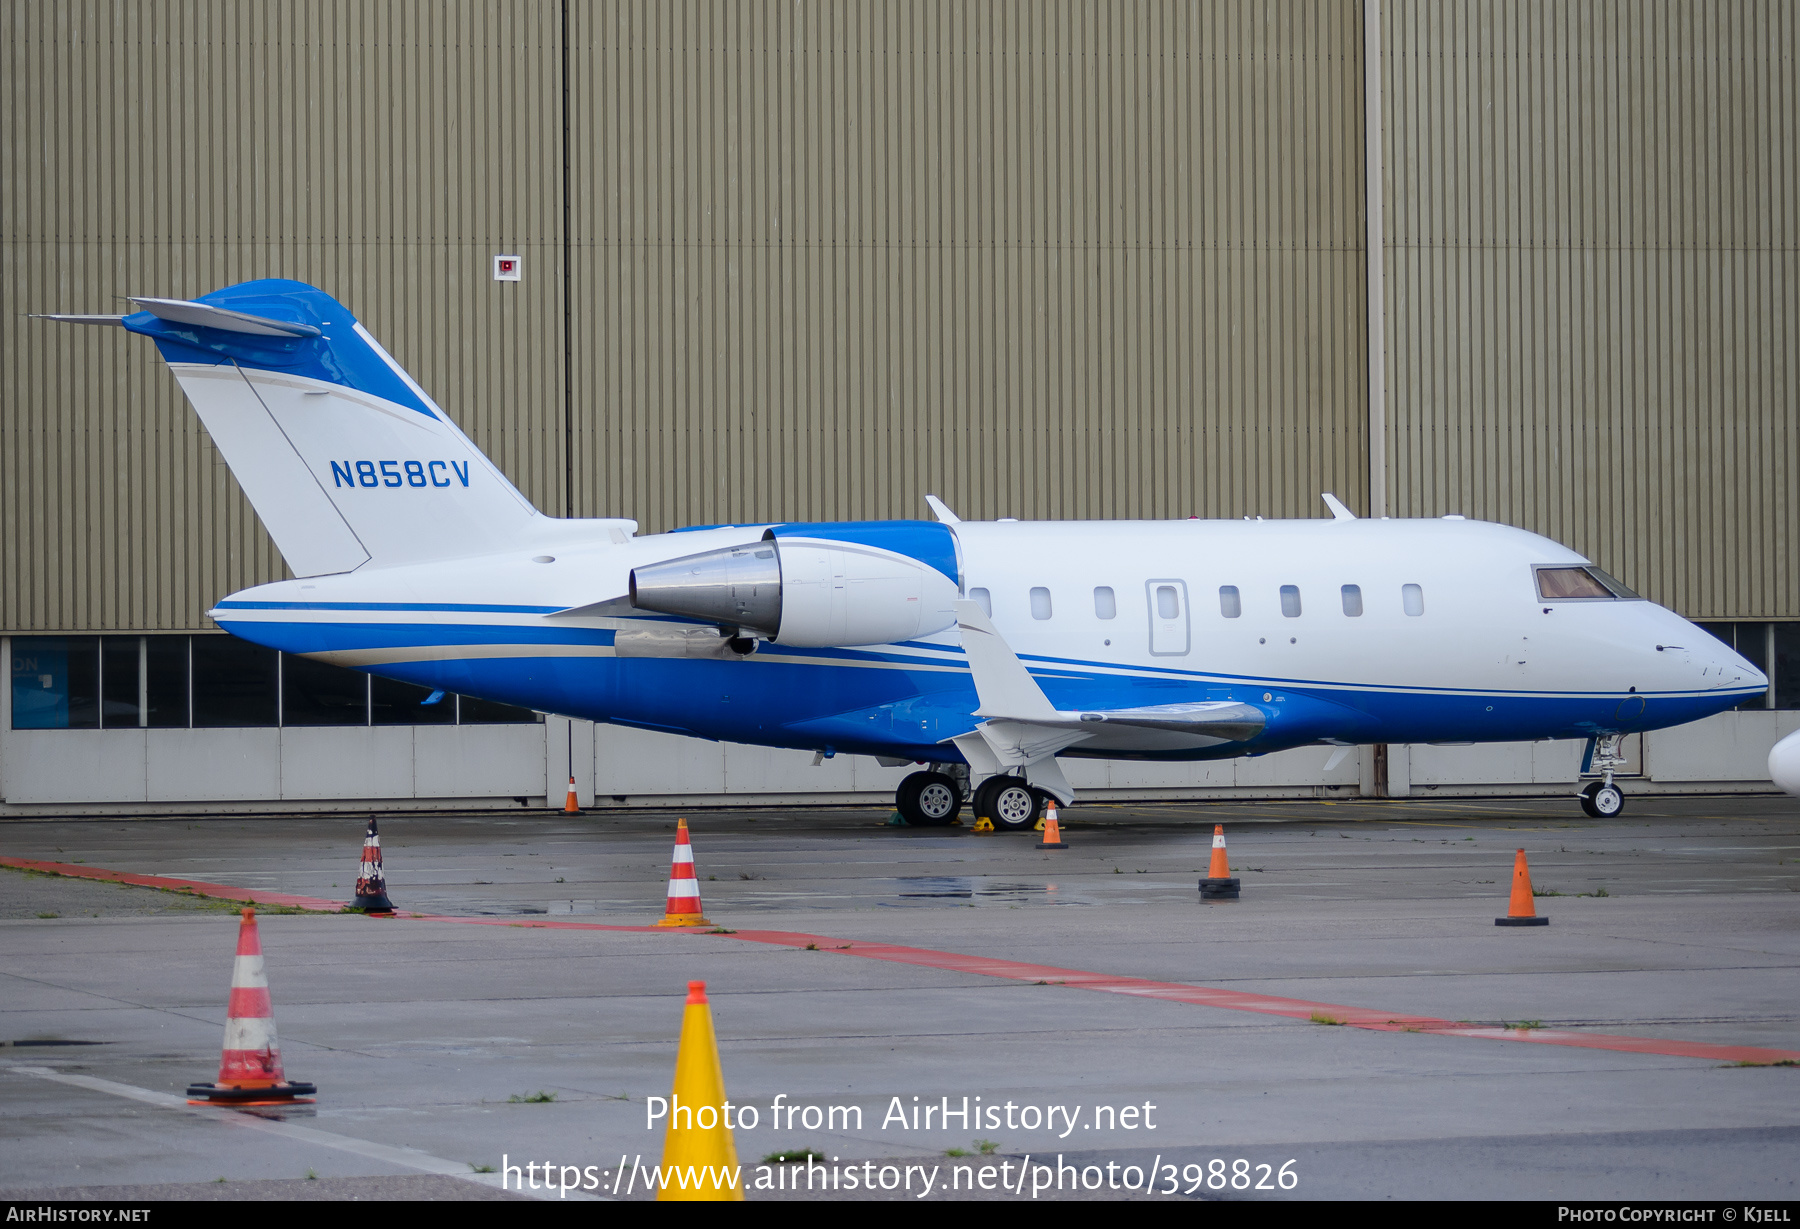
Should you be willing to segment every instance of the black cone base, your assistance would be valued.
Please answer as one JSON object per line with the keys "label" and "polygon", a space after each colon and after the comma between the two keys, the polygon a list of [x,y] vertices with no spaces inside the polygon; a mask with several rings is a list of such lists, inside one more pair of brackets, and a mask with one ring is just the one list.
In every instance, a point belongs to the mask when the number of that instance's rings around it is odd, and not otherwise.
{"label": "black cone base", "polygon": [[1532,916],[1530,917],[1504,917],[1495,919],[1495,925],[1500,926],[1543,926],[1549,924],[1549,918],[1541,916]]}
{"label": "black cone base", "polygon": [[1201,879],[1198,884],[1202,900],[1237,900],[1240,896],[1240,880],[1236,878],[1214,879]]}
{"label": "black cone base", "polygon": [[352,904],[354,910],[378,914],[391,914],[395,912],[395,908],[388,898],[385,889],[372,894],[357,893]]}
{"label": "black cone base", "polygon": [[288,1081],[273,1086],[252,1088],[206,1083],[196,1083],[189,1086],[186,1094],[188,1099],[209,1101],[223,1104],[290,1100],[316,1094],[316,1086],[310,1082]]}

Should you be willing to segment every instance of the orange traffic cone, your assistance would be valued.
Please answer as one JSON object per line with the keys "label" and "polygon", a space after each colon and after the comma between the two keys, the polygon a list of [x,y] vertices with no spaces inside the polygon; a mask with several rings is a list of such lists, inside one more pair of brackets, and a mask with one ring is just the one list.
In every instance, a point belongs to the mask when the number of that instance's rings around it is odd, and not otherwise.
{"label": "orange traffic cone", "polygon": [[282,1068],[265,971],[253,907],[243,908],[219,1073],[216,1083],[194,1083],[186,1090],[191,1103],[225,1103],[239,1105],[280,1104],[309,1099],[316,1091],[314,1084],[286,1081]]}
{"label": "orange traffic cone", "polygon": [[666,927],[712,925],[703,915],[694,867],[692,851],[686,820],[678,819],[678,825],[669,883],[665,916],[657,925]]}
{"label": "orange traffic cone", "polygon": [[1519,849],[1516,854],[1508,916],[1496,919],[1496,926],[1537,926],[1549,924],[1549,918],[1535,915],[1534,899],[1525,850]]}
{"label": "orange traffic cone", "polygon": [[370,914],[392,916],[396,911],[386,893],[379,836],[375,818],[371,815],[368,819],[358,879],[356,883],[352,908]]}
{"label": "orange traffic cone", "polygon": [[1052,798],[1047,800],[1045,805],[1044,832],[1044,839],[1035,846],[1040,849],[1064,849],[1068,847],[1061,838],[1056,801]]}
{"label": "orange traffic cone", "polygon": [[565,804],[563,811],[568,814],[580,814],[575,778],[570,776]]}
{"label": "orange traffic cone", "polygon": [[726,1098],[715,1034],[704,982],[690,981],[672,1086],[662,1162],[663,1183],[657,1194],[658,1201],[743,1201],[744,1195],[733,1135],[725,1120]]}
{"label": "orange traffic cone", "polygon": [[1240,895],[1240,880],[1231,877],[1223,826],[1215,825],[1208,876],[1198,884],[1202,900],[1237,900]]}

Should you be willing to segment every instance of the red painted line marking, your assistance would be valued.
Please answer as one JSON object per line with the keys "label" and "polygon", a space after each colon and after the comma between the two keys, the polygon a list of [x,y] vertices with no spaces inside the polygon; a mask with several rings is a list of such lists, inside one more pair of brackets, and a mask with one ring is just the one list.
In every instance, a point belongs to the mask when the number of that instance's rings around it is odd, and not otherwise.
{"label": "red painted line marking", "polygon": [[69,877],[120,883],[190,893],[198,896],[263,904],[339,912],[347,910],[345,902],[310,897],[234,887],[184,879],[132,874],[81,865],[0,857],[0,866],[39,871]]}
{"label": "red painted line marking", "polygon": [[[802,932],[681,928],[498,918],[475,918],[403,912],[397,916],[417,920],[500,927],[658,934],[677,933],[708,935],[800,949],[812,947],[820,951],[1021,982],[1057,984],[1074,988],[1298,1019],[1322,1015],[1351,1027],[1390,1032],[1412,1031],[1448,1036],[1735,1062],[1769,1063],[1800,1060],[1798,1051],[1544,1029],[1506,1029],[1235,990],[1165,982],[868,941],[846,940]],[[340,902],[170,878],[138,875],[77,865],[0,857],[0,865],[91,879],[189,891],[201,896],[341,911],[347,908]]]}

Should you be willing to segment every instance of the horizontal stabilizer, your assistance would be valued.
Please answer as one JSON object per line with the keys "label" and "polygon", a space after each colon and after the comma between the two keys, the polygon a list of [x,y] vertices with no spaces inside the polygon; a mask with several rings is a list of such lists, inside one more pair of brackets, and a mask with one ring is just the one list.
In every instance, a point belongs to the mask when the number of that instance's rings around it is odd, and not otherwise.
{"label": "horizontal stabilizer", "polygon": [[60,314],[38,313],[31,314],[29,318],[49,320],[57,322],[104,326],[121,326],[124,316],[119,314],[94,314],[66,313]]}
{"label": "horizontal stabilizer", "polygon": [[318,338],[323,332],[313,325],[258,316],[201,302],[133,296],[128,296],[130,300],[158,318],[172,323],[211,328],[227,332],[253,335],[301,338]]}

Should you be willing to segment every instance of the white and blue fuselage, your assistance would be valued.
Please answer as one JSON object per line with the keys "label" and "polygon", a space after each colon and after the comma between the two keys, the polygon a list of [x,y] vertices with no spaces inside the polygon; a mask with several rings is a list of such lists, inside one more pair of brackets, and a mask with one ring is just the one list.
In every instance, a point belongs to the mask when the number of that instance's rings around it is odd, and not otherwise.
{"label": "white and blue fuselage", "polygon": [[142,299],[133,315],[60,318],[115,326],[154,339],[297,578],[230,595],[211,612],[222,628],[263,645],[430,687],[602,722],[713,739],[937,764],[951,792],[995,776],[1068,801],[1057,755],[1184,760],[1254,755],[1303,745],[1595,738],[1608,765],[1620,734],[1684,723],[1730,708],[1767,687],[1762,673],[1692,623],[1631,593],[1569,549],[1523,530],[1453,517],[1429,520],[1356,519],[1329,497],[1333,518],[1301,521],[961,522],[937,503],[938,520],[721,526],[639,537],[631,520],[559,520],[541,516],[339,302],[302,283],[259,280],[191,300]]}
{"label": "white and blue fuselage", "polygon": [[[918,527],[954,535],[962,592],[986,600],[993,623],[1058,710],[1108,710],[1204,701],[1241,702],[1264,711],[1267,725],[1251,740],[1221,743],[1150,730],[1072,745],[1060,754],[1163,759],[1219,758],[1315,743],[1464,742],[1586,737],[1678,725],[1731,707],[1767,686],[1760,673],[1719,641],[1668,610],[1642,599],[1542,599],[1534,567],[1588,562],[1545,538],[1503,526],[1464,520],[1319,520],[1313,521],[987,522]],[[763,639],[752,653],[705,657],[619,657],[614,643],[621,630],[682,619],[643,612],[564,616],[603,595],[625,595],[634,568],[757,541],[769,526],[734,526],[626,539],[548,533],[510,553],[282,582],[232,595],[212,613],[222,627],[255,642],[404,680],[582,718],[729,741],[919,760],[960,760],[947,741],[976,728],[977,695],[956,626],[896,644],[796,648]],[[1416,586],[1415,614],[1406,613],[1406,586]]]}

